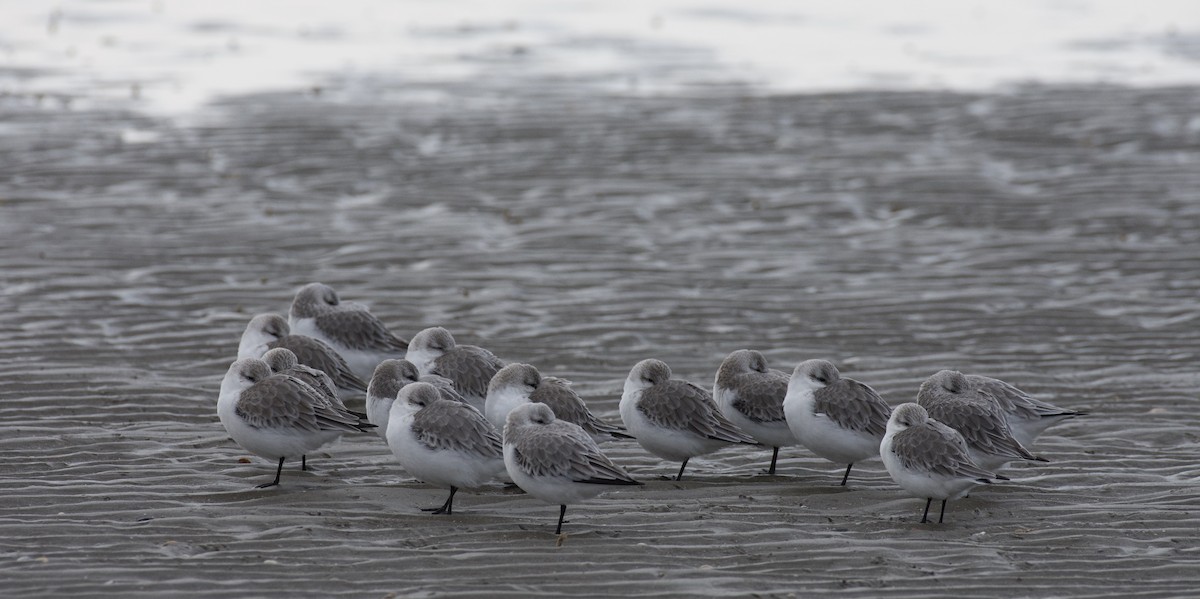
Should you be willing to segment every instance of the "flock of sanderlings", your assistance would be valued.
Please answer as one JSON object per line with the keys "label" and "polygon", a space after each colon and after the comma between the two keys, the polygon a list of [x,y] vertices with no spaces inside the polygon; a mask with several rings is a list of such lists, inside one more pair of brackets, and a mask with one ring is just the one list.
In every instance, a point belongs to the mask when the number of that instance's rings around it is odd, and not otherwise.
{"label": "flock of sanderlings", "polygon": [[[779,448],[799,444],[846,469],[840,484],[846,485],[853,464],[879,455],[897,485],[926,501],[921,523],[926,523],[932,500],[941,499],[941,523],[948,500],[962,497],[977,484],[1008,480],[995,471],[1013,460],[1047,461],[1026,449],[1049,425],[1084,413],[1061,408],[1033,398],[1008,383],[992,378],[942,369],[921,384],[916,401],[891,408],[869,385],[841,376],[834,364],[820,359],[800,362],[790,374],[769,368],[761,352],[742,349],[729,354],[718,369],[712,391],[673,377],[668,364],[653,358],[636,363],[626,378],[619,408],[624,427],[599,421],[566,380],[543,375],[529,364],[506,364],[484,348],[456,343],[450,332],[439,326],[423,330],[407,342],[391,331],[363,305],[342,301],[331,287],[313,282],[297,291],[286,319],[276,314],[255,315],[242,334],[237,357],[222,381],[217,412],[229,435],[245,450],[278,463],[275,479],[258,487],[278,486],[285,459],[299,456],[306,469],[306,455],[346,434],[376,431],[409,474],[426,483],[450,489],[444,505],[426,510],[450,515],[456,490],[477,488],[503,475],[532,496],[560,507],[556,533],[561,533],[566,507],[620,485],[641,485],[601,451],[598,442],[633,438],[649,453],[680,465],[676,480],[681,479],[689,459],[736,443],[773,448],[768,474],[774,474]],[[342,400],[365,395],[365,414],[349,410]]]}

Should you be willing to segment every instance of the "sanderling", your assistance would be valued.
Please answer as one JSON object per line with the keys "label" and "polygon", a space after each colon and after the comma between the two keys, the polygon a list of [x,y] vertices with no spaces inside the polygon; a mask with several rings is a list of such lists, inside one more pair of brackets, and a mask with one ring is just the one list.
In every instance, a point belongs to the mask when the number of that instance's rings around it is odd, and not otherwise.
{"label": "sanderling", "polygon": [[404,468],[417,479],[429,484],[450,488],[450,493],[444,504],[437,508],[421,508],[436,514],[451,514],[453,498],[459,488],[478,488],[504,471],[503,449],[500,434],[482,414],[468,405],[442,398],[440,392],[430,383],[417,382],[406,385],[399,391],[391,409],[386,437],[390,449]]}
{"label": "sanderling", "polygon": [[965,441],[958,431],[934,419],[930,419],[926,409],[914,403],[904,403],[894,409],[888,422],[886,432],[880,446],[881,459],[892,478],[902,488],[916,496],[927,499],[921,523],[926,523],[930,505],[935,498],[942,502],[938,523],[942,523],[947,500],[961,498],[975,485],[1008,479],[981,468],[972,461]]}
{"label": "sanderling", "polygon": [[239,345],[238,358],[261,358],[268,350],[276,348],[286,348],[295,354],[299,363],[326,373],[332,379],[339,392],[358,397],[366,388],[364,381],[354,374],[343,357],[327,344],[315,338],[303,335],[291,334],[287,320],[277,314],[266,313],[258,315],[251,319],[242,335]]}
{"label": "sanderling", "polygon": [[514,363],[506,366],[497,372],[489,384],[484,413],[497,428],[504,428],[509,411],[526,403],[543,403],[550,406],[556,418],[579,426],[598,442],[614,438],[632,438],[622,427],[603,422],[591,413],[584,401],[571,387],[569,382],[555,377],[543,377],[535,367],[527,364]]}
{"label": "sanderling", "polygon": [[798,444],[797,440],[787,423],[783,408],[783,401],[787,393],[789,374],[778,370],[768,369],[766,359],[760,352],[752,350],[737,350],[727,356],[718,369],[713,388],[713,398],[725,417],[762,444],[771,447],[773,451],[768,474],[774,474],[780,447]]}
{"label": "sanderling", "polygon": [[971,386],[963,374],[957,371],[941,370],[921,383],[916,402],[928,411],[930,417],[957,430],[965,440],[973,462],[985,470],[996,470],[1009,461],[1020,459],[1045,462],[1049,460],[1032,454],[1014,437],[999,403],[991,394]]}
{"label": "sanderling", "polygon": [[488,350],[476,346],[457,344],[449,331],[441,327],[432,327],[423,330],[413,337],[409,347],[408,360],[414,364],[422,374],[435,374],[451,380],[454,386],[471,405],[483,412],[489,383],[494,376],[505,364]]}
{"label": "sanderling", "polygon": [[791,376],[783,406],[788,425],[799,442],[817,455],[834,462],[848,464],[840,485],[845,486],[854,463],[879,455],[879,445],[886,430],[891,408],[871,387],[855,380],[841,377],[837,368],[830,362],[823,360],[808,360],[796,366]]}
{"label": "sanderling", "polygon": [[293,299],[288,318],[291,329],[297,333],[318,339],[329,345],[343,357],[360,380],[369,380],[377,364],[385,359],[405,357],[407,342],[389,331],[387,327],[364,306],[351,302],[342,302],[332,288],[320,283],[310,283],[299,290]]}
{"label": "sanderling", "polygon": [[348,412],[361,419],[365,419],[367,414],[349,410],[339,396],[335,385],[330,377],[322,371],[300,364],[295,354],[286,348],[279,347],[270,350],[263,354],[261,359],[268,364],[273,373],[282,374],[294,377],[309,385],[322,394],[334,408]]}
{"label": "sanderling", "polygon": [[385,439],[391,407],[400,389],[409,384],[417,382],[425,382],[434,385],[439,391],[443,399],[455,401],[466,404],[466,400],[455,390],[449,380],[436,375],[420,375],[414,365],[406,359],[389,359],[382,362],[377,366],[368,386],[366,397],[367,420],[378,427],[376,431]]}
{"label": "sanderling", "polygon": [[964,376],[968,386],[989,394],[996,399],[1004,413],[1013,435],[1022,445],[1028,448],[1045,429],[1054,424],[1072,417],[1086,415],[1087,412],[1065,409],[1034,398],[1007,382],[986,376],[968,374]]}
{"label": "sanderling", "polygon": [[560,534],[567,506],[595,496],[615,486],[626,485],[641,485],[601,452],[591,434],[575,424],[556,418],[551,406],[541,403],[526,403],[514,407],[506,416],[503,451],[505,468],[515,484],[528,493],[543,501],[561,506],[555,534]]}
{"label": "sanderling", "polygon": [[374,425],[362,422],[353,414],[336,408],[321,393],[294,377],[272,373],[267,363],[254,357],[235,360],[222,381],[217,407],[219,419],[231,437],[244,449],[267,459],[279,459],[274,481],[257,486],[262,488],[278,485],[283,464],[287,457],[303,456],[347,432],[364,432]]}
{"label": "sanderling", "polygon": [[683,462],[675,479],[680,480],[690,458],[713,452],[729,444],[759,444],[722,415],[708,391],[687,381],[671,379],[671,370],[663,361],[648,358],[635,365],[625,381],[619,410],[626,428],[645,450],[665,460]]}

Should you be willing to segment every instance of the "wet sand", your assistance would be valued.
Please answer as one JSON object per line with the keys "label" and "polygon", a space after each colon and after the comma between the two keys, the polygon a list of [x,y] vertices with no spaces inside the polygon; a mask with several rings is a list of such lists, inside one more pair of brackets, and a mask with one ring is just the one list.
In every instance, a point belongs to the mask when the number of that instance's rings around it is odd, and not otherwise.
{"label": "wet sand", "polygon": [[[116,110],[68,111],[57,98],[0,97],[0,255],[4,292],[0,297],[0,578],[8,596],[686,596],[1184,596],[1200,587],[1197,397],[1200,299],[1200,89],[1031,88],[1007,94],[869,93],[761,98],[726,90],[668,99],[597,96],[563,84],[535,88],[431,86],[374,81],[366,93],[278,94],[230,98],[178,122]],[[1011,480],[950,504],[944,525],[918,525],[923,501],[904,495],[875,460],[856,467],[848,489],[838,488],[840,468],[796,447],[782,452],[778,477],[760,475],[770,452],[736,449],[693,460],[682,483],[661,479],[676,470],[629,443],[609,443],[605,451],[647,485],[570,508],[562,544],[552,532],[557,509],[500,486],[458,496],[453,517],[433,517],[417,509],[442,503],[445,493],[410,480],[374,434],[347,439],[310,459],[311,473],[289,463],[280,488],[255,490],[274,470],[229,441],[214,413],[218,387],[247,319],[262,311],[285,312],[295,287],[315,279],[365,303],[402,335],[438,323],[502,356],[572,380],[597,413],[614,421],[623,377],[642,357],[664,358],[679,376],[709,386],[720,360],[734,348],[759,348],[781,370],[811,356],[828,358],[896,404],[913,399],[919,381],[941,367],[1002,377],[1047,400],[1092,414],[1050,429],[1034,448],[1051,463],[1009,467]]]}

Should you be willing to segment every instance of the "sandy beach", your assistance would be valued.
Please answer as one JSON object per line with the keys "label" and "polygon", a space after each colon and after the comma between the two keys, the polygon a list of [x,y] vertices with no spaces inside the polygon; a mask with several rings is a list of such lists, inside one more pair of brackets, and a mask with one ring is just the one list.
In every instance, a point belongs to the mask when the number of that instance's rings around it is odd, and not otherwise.
{"label": "sandy beach", "polygon": [[[1036,85],[989,93],[937,91],[757,94],[735,85],[661,97],[605,92],[564,80],[424,82],[377,77],[299,90],[227,96],[176,119],[108,105],[73,106],[69,96],[0,96],[0,578],[12,597],[307,596],[529,596],[1164,597],[1193,595],[1200,584],[1200,507],[1197,406],[1200,297],[1200,88]],[[286,312],[295,288],[310,281],[326,282],[406,336],[436,323],[502,357],[572,381],[597,415],[614,422],[624,376],[643,357],[662,358],[678,376],[708,387],[723,357],[737,348],[760,349],[777,369],[819,356],[873,387],[892,405],[913,400],[921,380],[943,367],[1000,377],[1052,403],[1091,413],[1050,429],[1033,448],[1050,463],[1010,465],[1007,481],[950,504],[944,525],[918,524],[924,501],[903,494],[876,459],[855,467],[848,488],[837,487],[842,468],[798,447],[782,450],[778,475],[764,476],[769,450],[731,449],[693,460],[681,483],[664,479],[676,470],[629,442],[607,443],[604,451],[646,486],[608,494],[570,509],[563,539],[552,534],[558,509],[500,485],[457,496],[452,517],[420,512],[445,500],[444,491],[411,480],[375,434],[349,437],[309,458],[310,472],[288,463],[279,488],[255,490],[275,469],[231,442],[214,412],[218,388],[246,322],[258,312]]]}

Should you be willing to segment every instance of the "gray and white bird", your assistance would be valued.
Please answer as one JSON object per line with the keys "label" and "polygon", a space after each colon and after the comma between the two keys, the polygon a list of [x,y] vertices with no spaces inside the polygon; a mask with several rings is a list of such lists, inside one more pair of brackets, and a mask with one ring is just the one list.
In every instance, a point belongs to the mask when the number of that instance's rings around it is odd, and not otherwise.
{"label": "gray and white bird", "polygon": [[642,485],[602,453],[590,434],[577,425],[557,418],[549,406],[542,403],[526,403],[517,406],[507,414],[504,432],[504,463],[510,478],[522,489],[537,499],[561,506],[555,534],[560,534],[567,506],[623,486]]}
{"label": "gray and white bird", "polygon": [[584,401],[571,387],[569,382],[555,377],[543,377],[536,368],[529,364],[515,363],[501,368],[489,383],[484,412],[490,421],[499,428],[505,427],[508,413],[517,406],[529,403],[542,403],[549,406],[557,419],[578,425],[598,443],[612,439],[633,439],[622,427],[604,422],[592,414]]}
{"label": "gray and white bird", "polygon": [[642,447],[652,454],[665,460],[682,463],[675,480],[680,480],[690,458],[714,452],[731,444],[759,445],[756,441],[723,416],[714,401],[709,391],[689,382],[672,378],[669,366],[660,360],[646,359],[635,365],[626,379],[619,408],[624,425]]}
{"label": "gray and white bird", "polygon": [[312,387],[323,395],[334,408],[350,413],[362,420],[366,419],[366,414],[348,409],[338,394],[336,386],[330,377],[324,372],[299,363],[296,355],[286,348],[278,347],[265,352],[261,359],[268,364],[273,373],[288,375],[297,378]]}
{"label": "gray and white bird", "polygon": [[825,360],[807,360],[796,366],[790,379],[783,407],[789,427],[800,443],[819,456],[839,464],[848,464],[840,485],[845,486],[851,469],[855,463],[878,455],[880,443],[884,435],[891,410],[887,403],[869,386],[855,380],[841,377],[837,367]]}
{"label": "gray and white bird", "polygon": [[966,385],[970,388],[990,395],[997,400],[1015,439],[1027,448],[1050,426],[1067,419],[1088,414],[1086,412],[1062,408],[1035,398],[1005,381],[981,375],[964,374]]}
{"label": "gray and white bird", "polygon": [[769,368],[765,357],[759,351],[745,349],[732,352],[723,361],[716,374],[713,390],[713,398],[723,414],[731,422],[765,446],[773,448],[768,474],[775,474],[778,455],[781,447],[796,445],[798,441],[786,422],[783,406],[790,377],[787,373]]}
{"label": "gray and white bird", "polygon": [[927,499],[921,522],[926,524],[932,500],[940,499],[942,503],[938,523],[943,522],[947,500],[962,498],[973,486],[1008,479],[980,467],[972,461],[964,439],[956,430],[934,419],[930,419],[926,409],[914,403],[905,403],[896,407],[891,414],[880,448],[881,458],[888,472],[896,483],[914,496]]}
{"label": "gray and white bird", "polygon": [[408,360],[414,364],[422,375],[435,374],[451,380],[456,390],[473,406],[483,413],[489,384],[492,378],[505,364],[490,351],[477,346],[457,344],[450,332],[443,327],[431,327],[423,330],[413,337],[409,345]]}
{"label": "gray and white bird", "polygon": [[332,380],[341,395],[348,397],[358,397],[366,390],[366,383],[352,372],[345,359],[326,343],[315,338],[304,335],[292,334],[286,319],[277,314],[267,313],[258,315],[251,319],[243,333],[239,343],[238,358],[261,358],[267,351],[277,348],[284,348],[293,352],[300,364],[322,371]]}
{"label": "gray and white bird", "polygon": [[450,494],[442,507],[421,509],[436,514],[451,514],[453,499],[459,488],[474,489],[480,487],[505,470],[501,435],[482,414],[465,403],[443,399],[439,391],[430,383],[416,382],[403,387],[392,406],[386,436],[389,448],[403,467],[417,479],[432,485],[449,488]]}
{"label": "gray and white bird", "polygon": [[315,338],[327,344],[345,359],[354,374],[361,380],[366,381],[370,379],[376,366],[385,359],[405,357],[407,342],[393,333],[363,305],[351,302],[343,302],[332,288],[320,283],[311,283],[304,286],[296,293],[289,311],[288,322],[293,332]]}
{"label": "gray and white bird", "polygon": [[373,427],[347,411],[336,408],[318,391],[295,377],[272,373],[267,363],[254,357],[234,361],[223,378],[217,405],[219,419],[231,437],[244,449],[265,458],[279,461],[274,481],[257,486],[263,488],[278,485],[285,459],[305,455],[349,432],[364,432]]}
{"label": "gray and white bird", "polygon": [[418,382],[426,382],[437,388],[443,399],[466,403],[465,399],[455,390],[449,380],[436,375],[419,375],[415,366],[406,359],[389,359],[382,362],[377,366],[368,386],[366,396],[366,414],[367,420],[378,427],[376,431],[385,439],[391,407],[399,391],[407,385]]}
{"label": "gray and white bird", "polygon": [[1013,436],[1005,414],[994,396],[971,385],[962,373],[949,370],[942,370],[926,379],[920,387],[916,402],[928,411],[931,417],[957,430],[965,440],[973,462],[985,470],[995,470],[1014,460],[1049,461],[1031,453]]}

